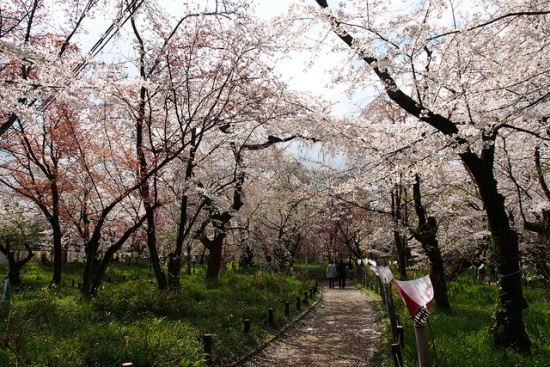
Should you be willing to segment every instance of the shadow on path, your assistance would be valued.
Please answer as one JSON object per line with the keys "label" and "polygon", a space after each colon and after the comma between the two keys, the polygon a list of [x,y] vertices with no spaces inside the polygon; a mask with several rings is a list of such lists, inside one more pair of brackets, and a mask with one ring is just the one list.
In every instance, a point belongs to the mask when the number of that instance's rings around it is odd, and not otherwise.
{"label": "shadow on path", "polygon": [[309,367],[372,366],[368,363],[377,351],[381,327],[381,316],[377,310],[375,298],[362,292],[354,287],[330,289],[324,286],[323,301],[321,305],[278,340],[274,342],[251,360],[245,363],[244,366],[255,367],[273,367],[300,366]]}

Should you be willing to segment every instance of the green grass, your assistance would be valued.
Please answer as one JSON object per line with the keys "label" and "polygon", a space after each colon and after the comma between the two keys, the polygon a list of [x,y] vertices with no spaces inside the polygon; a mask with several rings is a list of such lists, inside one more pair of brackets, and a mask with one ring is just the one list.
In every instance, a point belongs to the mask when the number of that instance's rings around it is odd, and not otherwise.
{"label": "green grass", "polygon": [[[494,367],[537,367],[550,366],[550,316],[549,291],[545,289],[529,289],[523,291],[530,307],[524,313],[524,321],[532,344],[532,356],[526,357],[516,353],[510,349],[496,348],[492,342],[488,331],[491,325],[498,291],[497,287],[477,282],[472,279],[471,274],[465,274],[456,281],[449,284],[449,293],[452,310],[447,312],[438,311],[436,305],[432,306],[429,322],[435,344],[435,351],[431,339],[432,364],[441,367],[477,367],[481,366]],[[393,286],[395,304],[404,328],[406,346],[403,354],[406,366],[418,366],[414,335],[414,327],[406,309],[401,299]],[[385,366],[393,366],[390,360]]]}
{"label": "green grass", "polygon": [[[311,287],[312,281],[304,281],[301,277],[269,273],[262,270],[224,272],[217,283],[206,283],[203,269],[197,268],[196,275],[182,275],[182,288],[178,291],[158,291],[149,266],[141,264],[113,264],[106,275],[97,297],[83,298],[76,287],[82,275],[82,266],[78,264],[66,264],[61,286],[50,287],[52,270],[50,266],[32,263],[25,267],[23,277],[24,289],[12,294],[10,305],[0,305],[0,366],[21,366],[17,361],[18,354],[25,366],[118,366],[130,360],[136,366],[201,366],[203,357],[202,334],[213,334],[214,344],[212,356],[218,364],[237,360],[273,335],[289,321],[284,312],[284,301],[290,301],[291,318],[298,314],[294,304],[295,297]],[[251,332],[246,336],[243,332],[243,321],[246,317],[251,320]],[[270,325],[267,321],[269,307],[275,310],[274,324]],[[0,265],[0,274],[7,274],[7,268]]]}

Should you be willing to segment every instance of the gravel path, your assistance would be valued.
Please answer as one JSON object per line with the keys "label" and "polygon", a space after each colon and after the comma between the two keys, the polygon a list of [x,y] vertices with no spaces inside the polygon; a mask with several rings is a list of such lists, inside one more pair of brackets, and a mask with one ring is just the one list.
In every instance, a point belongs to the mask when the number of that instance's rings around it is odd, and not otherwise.
{"label": "gravel path", "polygon": [[329,289],[326,285],[323,289],[323,302],[296,326],[279,339],[271,344],[251,360],[243,365],[250,367],[284,367],[288,366],[299,367],[307,367],[374,366],[369,362],[378,350],[378,342],[382,325],[381,319],[382,315],[376,310],[375,299],[354,287],[343,289]]}

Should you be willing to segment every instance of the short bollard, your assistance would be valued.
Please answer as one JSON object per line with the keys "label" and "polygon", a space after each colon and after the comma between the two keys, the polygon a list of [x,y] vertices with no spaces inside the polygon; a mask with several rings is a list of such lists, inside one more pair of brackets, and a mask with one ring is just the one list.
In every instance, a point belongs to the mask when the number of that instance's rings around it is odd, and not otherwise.
{"label": "short bollard", "polygon": [[391,347],[391,351],[392,357],[394,364],[395,367],[402,367],[403,365],[402,357],[401,353],[401,349],[399,344],[392,344]]}
{"label": "short bollard", "polygon": [[250,332],[250,319],[244,319],[244,334],[249,334]]}
{"label": "short bollard", "polygon": [[296,307],[299,312],[301,310],[301,306],[300,297],[298,296],[296,296]]}
{"label": "short bollard", "polygon": [[289,317],[290,313],[290,310],[289,303],[287,300],[285,303],[285,316],[288,317]]}
{"label": "short bollard", "polygon": [[275,323],[274,322],[274,312],[273,308],[269,308],[268,311],[268,322],[271,324]]}
{"label": "short bollard", "polygon": [[403,326],[399,326],[401,325],[397,326],[398,342],[398,343],[403,351],[404,348],[404,331]]}
{"label": "short bollard", "polygon": [[212,348],[212,335],[210,334],[204,334],[203,337],[204,355],[203,353],[205,363],[208,365],[211,364],[212,356],[211,358]]}

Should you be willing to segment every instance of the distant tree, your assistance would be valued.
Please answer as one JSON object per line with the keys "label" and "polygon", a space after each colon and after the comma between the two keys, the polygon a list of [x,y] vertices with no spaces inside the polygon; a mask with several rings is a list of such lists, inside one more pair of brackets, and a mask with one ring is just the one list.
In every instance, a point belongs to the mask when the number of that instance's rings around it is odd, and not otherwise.
{"label": "distant tree", "polygon": [[[507,164],[503,165],[503,173],[509,178],[516,193],[517,207],[523,223],[523,227],[527,234],[535,234],[535,241],[527,247],[528,255],[526,261],[531,263],[542,281],[548,284],[550,283],[550,271],[547,266],[550,256],[549,246],[550,242],[550,191],[546,178],[548,171],[548,165],[545,161],[541,146],[536,146],[532,153],[532,157],[524,153],[517,153],[524,150],[516,145],[523,145],[523,141],[514,142],[507,139],[502,139],[507,155]],[[511,210],[512,216],[515,211]]]}
{"label": "distant tree", "polygon": [[[37,214],[29,210],[25,210],[23,206],[19,207],[15,202],[10,203],[6,203],[5,207],[0,219],[0,251],[4,254],[8,261],[9,265],[9,271],[8,276],[11,285],[16,286],[21,285],[21,270],[34,256],[31,246],[36,244],[42,239],[44,227],[36,218]],[[20,254],[26,252],[26,256],[20,257]]]}

